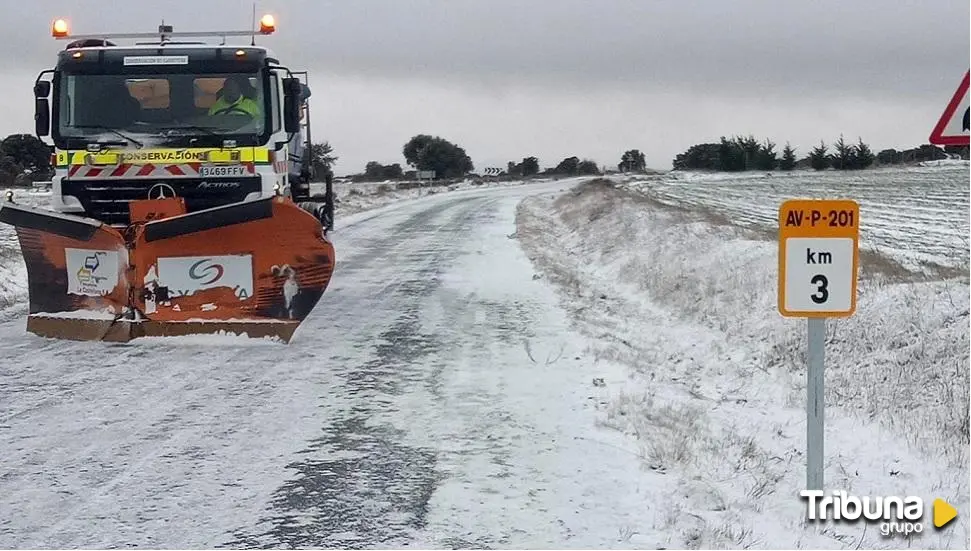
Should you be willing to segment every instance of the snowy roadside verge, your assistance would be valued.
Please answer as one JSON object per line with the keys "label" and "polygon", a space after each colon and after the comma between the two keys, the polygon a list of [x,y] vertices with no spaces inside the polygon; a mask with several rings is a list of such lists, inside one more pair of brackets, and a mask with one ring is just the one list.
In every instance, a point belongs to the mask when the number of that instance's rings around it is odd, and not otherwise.
{"label": "snowy roadside verge", "polygon": [[[26,309],[27,295],[27,280],[26,267],[20,252],[20,247],[15,229],[7,224],[0,224],[0,321],[21,316]],[[50,197],[50,192],[36,192],[31,190],[18,188],[13,190],[14,194],[14,201],[19,204],[31,206],[43,206]]]}
{"label": "snowy roadside verge", "polygon": [[27,295],[27,285],[25,264],[19,254],[19,248],[0,247],[0,320],[19,314],[12,312],[19,307]]}
{"label": "snowy roadside verge", "polygon": [[[592,354],[602,362],[628,365],[628,380],[605,381],[612,405],[602,422],[639,440],[645,465],[677,479],[680,490],[667,505],[679,511],[680,521],[655,529],[671,531],[673,547],[900,548],[908,543],[859,524],[806,525],[804,504],[797,495],[804,485],[805,405],[805,321],[781,319],[776,310],[776,244],[758,233],[733,226],[709,215],[663,205],[597,181],[555,199],[547,195],[524,200],[517,213],[518,237],[540,272],[558,286],[565,307],[573,314],[577,327],[594,341]],[[882,277],[880,264],[865,265],[857,314],[851,319],[828,322],[826,390],[827,410],[826,487],[863,495],[920,495],[928,502],[939,496],[963,511],[968,510],[968,310],[968,280],[899,283]],[[960,516],[945,530],[918,535],[912,544],[923,548],[967,548],[969,522]]]}

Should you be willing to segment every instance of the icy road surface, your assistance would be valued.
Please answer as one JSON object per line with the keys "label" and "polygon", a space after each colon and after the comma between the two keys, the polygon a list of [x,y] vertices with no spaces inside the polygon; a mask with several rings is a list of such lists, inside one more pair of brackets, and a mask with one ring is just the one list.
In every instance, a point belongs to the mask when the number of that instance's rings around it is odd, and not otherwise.
{"label": "icy road surface", "polygon": [[455,192],[340,219],[334,239],[339,259],[332,286],[290,345],[212,337],[136,341],[125,345],[47,340],[25,334],[22,315],[0,323],[0,548],[284,546],[321,547],[405,546],[602,547],[659,545],[653,540],[630,541],[631,527],[652,521],[650,493],[668,490],[656,474],[643,471],[629,440],[595,426],[601,390],[590,383],[605,372],[585,356],[585,339],[569,330],[552,291],[534,273],[513,234],[515,205],[527,194],[567,187],[570,181],[509,189]]}

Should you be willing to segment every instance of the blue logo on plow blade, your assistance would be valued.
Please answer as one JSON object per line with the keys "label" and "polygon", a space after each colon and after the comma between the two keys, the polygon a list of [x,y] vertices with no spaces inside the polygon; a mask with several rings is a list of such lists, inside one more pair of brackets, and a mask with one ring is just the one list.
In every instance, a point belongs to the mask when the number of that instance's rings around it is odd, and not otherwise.
{"label": "blue logo on plow blade", "polygon": [[105,276],[94,275],[100,265],[99,255],[103,255],[106,253],[95,253],[85,257],[82,267],[78,269],[77,276],[80,283],[88,285],[95,285],[107,279]]}
{"label": "blue logo on plow blade", "polygon": [[117,251],[66,248],[64,250],[68,278],[66,292],[70,294],[93,296],[104,296],[112,292],[118,283],[121,260]]}

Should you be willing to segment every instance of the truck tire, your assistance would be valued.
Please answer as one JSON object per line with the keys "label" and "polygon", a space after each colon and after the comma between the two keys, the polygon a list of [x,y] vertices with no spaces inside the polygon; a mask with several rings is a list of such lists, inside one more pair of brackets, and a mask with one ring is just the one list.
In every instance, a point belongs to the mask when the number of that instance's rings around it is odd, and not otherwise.
{"label": "truck tire", "polygon": [[291,197],[296,202],[306,201],[310,199],[310,179],[309,175],[306,171],[302,171],[298,176],[291,175]]}

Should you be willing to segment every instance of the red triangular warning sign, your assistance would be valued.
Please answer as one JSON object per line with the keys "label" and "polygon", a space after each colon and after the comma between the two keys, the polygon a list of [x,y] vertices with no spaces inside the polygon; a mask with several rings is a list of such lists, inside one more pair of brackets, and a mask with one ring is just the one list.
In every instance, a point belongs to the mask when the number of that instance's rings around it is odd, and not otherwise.
{"label": "red triangular warning sign", "polygon": [[970,70],[964,77],[956,92],[947,106],[942,116],[930,135],[929,142],[936,145],[969,145],[969,101],[968,97]]}

